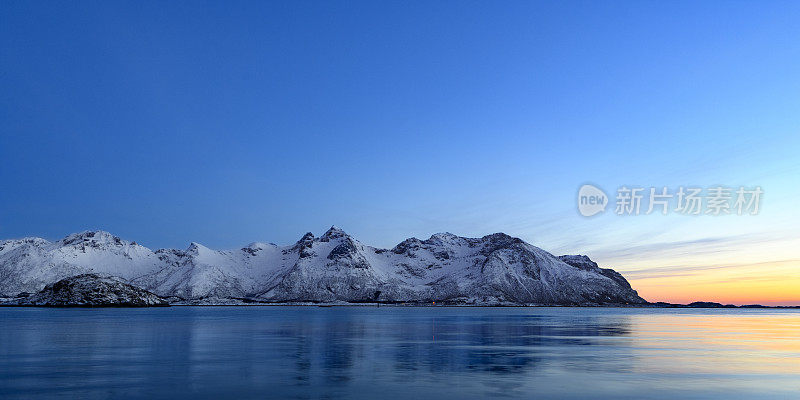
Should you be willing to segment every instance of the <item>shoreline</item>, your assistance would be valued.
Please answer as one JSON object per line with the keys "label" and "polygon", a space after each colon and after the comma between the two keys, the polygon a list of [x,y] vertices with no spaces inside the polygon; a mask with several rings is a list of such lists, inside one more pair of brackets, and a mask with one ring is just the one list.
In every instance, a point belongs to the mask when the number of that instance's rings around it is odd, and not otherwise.
{"label": "shoreline", "polygon": [[315,307],[319,308],[350,307],[379,308],[383,307],[398,308],[610,308],[643,309],[739,309],[756,310],[760,309],[783,310],[800,310],[800,306],[780,306],[746,305],[741,306],[731,305],[716,306],[710,305],[658,304],[628,305],[619,304],[613,305],[582,305],[526,304],[490,305],[452,304],[403,304],[381,303],[312,303],[302,302],[294,303],[285,302],[281,303],[246,303],[228,304],[218,303],[196,304],[176,304],[145,306],[121,305],[114,304],[108,305],[85,305],[81,304],[69,305],[40,305],[0,303],[0,307],[39,308],[128,308],[132,309],[145,308],[190,307]]}

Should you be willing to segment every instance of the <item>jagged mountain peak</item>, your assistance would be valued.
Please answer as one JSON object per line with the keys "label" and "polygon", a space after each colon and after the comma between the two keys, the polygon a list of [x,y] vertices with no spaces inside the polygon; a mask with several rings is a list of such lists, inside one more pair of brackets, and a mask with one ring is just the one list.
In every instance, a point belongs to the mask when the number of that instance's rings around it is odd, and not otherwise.
{"label": "jagged mountain peak", "polygon": [[297,244],[307,244],[315,240],[315,236],[312,232],[308,232],[302,236],[296,243]]}
{"label": "jagged mountain peak", "polygon": [[331,226],[331,228],[326,231],[319,239],[320,241],[324,242],[345,237],[350,237],[347,233],[341,229],[335,226]]}
{"label": "jagged mountain peak", "polygon": [[413,237],[404,240],[391,249],[392,252],[396,254],[403,254],[416,249],[422,246],[423,242],[417,238]]}
{"label": "jagged mountain peak", "polygon": [[[35,237],[24,237],[26,238],[18,239],[0,240],[0,255],[4,255],[12,253],[19,253],[26,254],[41,251],[44,249],[51,247],[52,243],[46,239]],[[0,267],[0,273],[2,273],[2,269]]]}
{"label": "jagged mountain peak", "polygon": [[203,254],[215,252],[215,250],[213,250],[199,243],[195,242],[191,242],[189,246],[187,248],[185,252],[189,254],[196,255],[201,255]]}
{"label": "jagged mountain peak", "polygon": [[426,240],[426,242],[447,244],[448,243],[454,243],[462,240],[467,239],[456,235],[449,232],[441,232],[443,233],[438,233],[431,235],[429,239]]}
{"label": "jagged mountain peak", "polygon": [[413,237],[405,240],[390,250],[397,254],[409,254],[421,248],[426,248],[430,250],[439,249],[441,250],[454,249],[464,246],[471,247],[477,247],[484,246],[490,252],[497,249],[505,248],[512,245],[526,243],[520,239],[512,237],[504,233],[497,233],[476,238],[463,237],[447,232],[433,234],[429,239],[421,240]]}
{"label": "jagged mountain peak", "polygon": [[35,245],[39,245],[50,244],[51,242],[45,239],[37,237],[25,237],[18,239],[14,239],[0,240],[0,246],[4,246],[9,245],[14,246],[28,244]]}
{"label": "jagged mountain peak", "polygon": [[480,239],[483,241],[494,242],[522,242],[521,238],[514,237],[502,232],[498,232],[488,235],[484,236]]}
{"label": "jagged mountain peak", "polygon": [[118,246],[129,245],[133,243],[124,240],[106,231],[100,230],[93,230],[89,231],[86,231],[70,234],[59,241],[65,245],[82,245],[89,243],[96,246],[101,245],[107,245]]}

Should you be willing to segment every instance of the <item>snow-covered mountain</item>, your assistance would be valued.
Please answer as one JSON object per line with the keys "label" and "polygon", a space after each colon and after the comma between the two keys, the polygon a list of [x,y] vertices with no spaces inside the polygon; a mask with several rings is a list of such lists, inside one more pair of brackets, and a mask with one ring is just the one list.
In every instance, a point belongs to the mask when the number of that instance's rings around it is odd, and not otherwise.
{"label": "snow-covered mountain", "polygon": [[89,273],[117,276],[132,284],[176,301],[211,301],[229,299],[265,302],[437,302],[472,304],[636,304],[645,302],[619,273],[599,267],[586,256],[555,256],[519,239],[500,233],[477,238],[464,238],[447,233],[435,234],[426,240],[408,239],[391,249],[379,249],[363,244],[334,226],[319,238],[309,232],[293,245],[284,246],[256,242],[237,250],[216,251],[193,242],[186,250],[164,249],[155,251],[100,230],[73,234],[54,242],[38,238],[0,241],[0,293],[8,296],[23,292],[37,292],[47,285],[70,276]]}

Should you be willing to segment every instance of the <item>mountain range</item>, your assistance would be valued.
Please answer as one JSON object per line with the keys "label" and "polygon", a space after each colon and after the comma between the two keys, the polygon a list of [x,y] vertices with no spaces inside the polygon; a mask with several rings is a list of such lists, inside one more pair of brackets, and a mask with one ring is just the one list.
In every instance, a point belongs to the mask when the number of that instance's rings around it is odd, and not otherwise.
{"label": "mountain range", "polygon": [[83,274],[100,274],[119,278],[124,282],[157,294],[174,304],[280,303],[380,303],[495,305],[565,305],[646,304],[622,275],[610,269],[601,268],[586,256],[568,255],[557,257],[520,239],[501,233],[475,238],[460,237],[449,233],[436,234],[425,240],[410,237],[389,250],[363,244],[340,229],[333,227],[318,238],[309,232],[295,243],[287,246],[255,242],[236,250],[213,250],[193,242],[185,250],[171,249],[153,250],[103,231],[89,231],[72,234],[55,242],[35,237],[0,241],[0,294],[8,298],[24,292],[35,293],[62,279]]}

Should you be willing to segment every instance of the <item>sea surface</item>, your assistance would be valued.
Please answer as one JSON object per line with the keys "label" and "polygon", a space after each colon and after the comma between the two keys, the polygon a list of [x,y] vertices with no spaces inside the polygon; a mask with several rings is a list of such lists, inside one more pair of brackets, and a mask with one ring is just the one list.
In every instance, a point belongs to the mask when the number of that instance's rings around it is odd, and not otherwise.
{"label": "sea surface", "polygon": [[620,399],[800,399],[800,310],[571,308],[343,307],[230,306],[226,307],[181,307],[138,309],[82,309],[0,308],[0,399],[104,398],[173,399],[438,399],[518,398],[533,399],[607,398]]}

